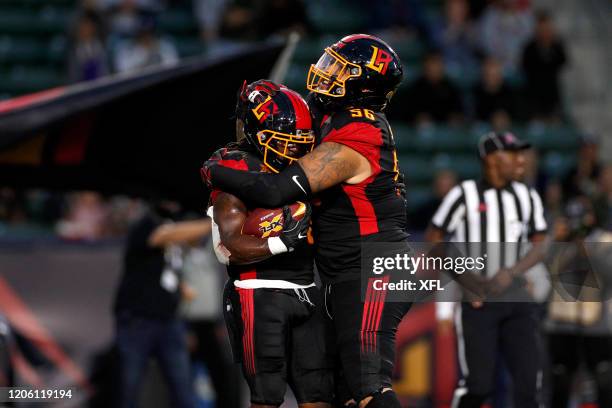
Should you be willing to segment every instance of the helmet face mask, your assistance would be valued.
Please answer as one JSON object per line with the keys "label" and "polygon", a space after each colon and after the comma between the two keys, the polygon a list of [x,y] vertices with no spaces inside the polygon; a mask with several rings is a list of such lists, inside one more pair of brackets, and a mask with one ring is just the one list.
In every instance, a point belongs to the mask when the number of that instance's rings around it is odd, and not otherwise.
{"label": "helmet face mask", "polygon": [[257,133],[257,140],[261,148],[259,150],[263,156],[263,161],[266,166],[274,172],[277,173],[287,166],[298,160],[299,158],[308,153],[314,148],[315,137],[312,130],[304,131],[298,129],[295,135],[278,132],[271,130],[262,130]]}
{"label": "helmet face mask", "polygon": [[346,81],[352,78],[358,78],[363,71],[359,65],[351,63],[331,48],[327,47],[317,63],[311,66],[307,78],[307,89],[310,91],[336,98],[345,96],[346,92]]}
{"label": "helmet face mask", "polygon": [[403,70],[399,57],[385,42],[371,35],[358,34],[345,37],[338,42],[325,49],[323,54],[315,65],[311,65],[307,80],[307,89],[315,94],[318,100],[328,109],[335,110],[349,107],[368,108],[378,111],[383,110],[402,80]]}

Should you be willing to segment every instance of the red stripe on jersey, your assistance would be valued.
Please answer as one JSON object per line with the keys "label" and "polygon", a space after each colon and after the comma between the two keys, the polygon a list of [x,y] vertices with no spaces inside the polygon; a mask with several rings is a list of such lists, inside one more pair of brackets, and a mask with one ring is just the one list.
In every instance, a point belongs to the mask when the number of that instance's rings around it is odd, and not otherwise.
{"label": "red stripe on jersey", "polygon": [[257,278],[257,273],[255,269],[244,272],[241,272],[239,276],[239,278],[240,280],[255,279]]}
{"label": "red stripe on jersey", "polygon": [[383,145],[383,136],[381,130],[372,124],[364,122],[352,122],[338,129],[334,129],[324,136],[323,142],[333,142],[342,144],[356,151],[365,157],[370,163],[374,171],[376,166],[379,169],[380,149]]}
{"label": "red stripe on jersey", "polygon": [[[377,301],[376,315],[373,330],[373,349],[376,350],[376,334],[380,328],[380,324],[384,308],[387,293],[386,289],[378,291],[379,295]],[[383,284],[389,282],[389,275],[382,278]]]}
{"label": "red stripe on jersey", "polygon": [[378,232],[378,220],[373,206],[367,197],[364,188],[366,187],[360,184],[358,185],[342,185],[343,190],[350,200],[359,224],[360,234],[362,236],[373,234]]}
{"label": "red stripe on jersey", "polygon": [[243,336],[242,340],[243,344],[243,353],[245,370],[249,376],[254,376],[256,372],[255,366],[254,343],[254,293],[254,289],[245,289],[237,288],[239,294],[241,306],[241,314],[243,326]]}
{"label": "red stripe on jersey", "polygon": [[366,347],[367,329],[369,325],[369,321],[371,316],[371,310],[372,286],[374,278],[369,278],[368,283],[363,310],[362,313],[362,322],[360,332],[360,336],[361,352],[365,354]]}
{"label": "red stripe on jersey", "polygon": [[311,116],[306,103],[300,95],[293,91],[288,89],[283,91],[284,94],[287,95],[293,106],[296,118],[296,129],[311,129],[312,125]]}
{"label": "red stripe on jersey", "polygon": [[324,142],[333,142],[342,144],[354,150],[366,158],[369,162],[372,169],[372,174],[365,180],[357,184],[343,184],[342,188],[349,198],[359,222],[360,232],[361,236],[372,234],[378,232],[378,220],[372,203],[366,194],[366,187],[373,182],[376,177],[380,172],[380,163],[381,147],[383,143],[381,130],[372,125],[362,122],[353,122],[339,129],[334,129],[325,136]]}

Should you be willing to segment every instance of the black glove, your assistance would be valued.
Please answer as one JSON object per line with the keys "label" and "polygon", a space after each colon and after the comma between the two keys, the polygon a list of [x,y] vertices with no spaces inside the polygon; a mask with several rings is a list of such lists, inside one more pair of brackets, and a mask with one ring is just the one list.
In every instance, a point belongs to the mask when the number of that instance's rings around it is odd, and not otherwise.
{"label": "black glove", "polygon": [[311,212],[311,208],[310,204],[306,203],[305,213],[302,219],[297,220],[293,217],[289,206],[284,206],[283,211],[283,230],[279,237],[288,250],[289,251],[293,251],[300,241],[306,238],[310,224]]}
{"label": "black glove", "polygon": [[213,187],[212,177],[210,172],[211,168],[217,165],[223,159],[221,151],[219,150],[212,155],[208,160],[204,162],[201,169],[200,168],[200,173],[202,180],[206,185],[210,189],[214,188]]}

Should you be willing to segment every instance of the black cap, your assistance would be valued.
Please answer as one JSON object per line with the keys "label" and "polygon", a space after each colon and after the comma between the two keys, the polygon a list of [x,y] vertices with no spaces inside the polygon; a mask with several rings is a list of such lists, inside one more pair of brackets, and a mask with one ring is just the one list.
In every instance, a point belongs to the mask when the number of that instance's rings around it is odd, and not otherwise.
{"label": "black cap", "polygon": [[509,132],[497,133],[499,132],[491,132],[484,135],[480,140],[478,146],[478,152],[480,157],[482,158],[496,151],[518,151],[531,148],[531,144],[519,139],[513,134]]}

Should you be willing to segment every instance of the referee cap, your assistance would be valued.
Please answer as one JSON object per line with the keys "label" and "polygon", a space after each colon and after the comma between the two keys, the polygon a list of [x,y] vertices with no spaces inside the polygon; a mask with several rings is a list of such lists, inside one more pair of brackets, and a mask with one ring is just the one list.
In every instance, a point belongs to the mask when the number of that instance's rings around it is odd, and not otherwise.
{"label": "referee cap", "polygon": [[519,139],[511,132],[491,132],[482,136],[478,144],[478,151],[480,158],[482,158],[496,151],[518,151],[531,148],[531,144]]}

